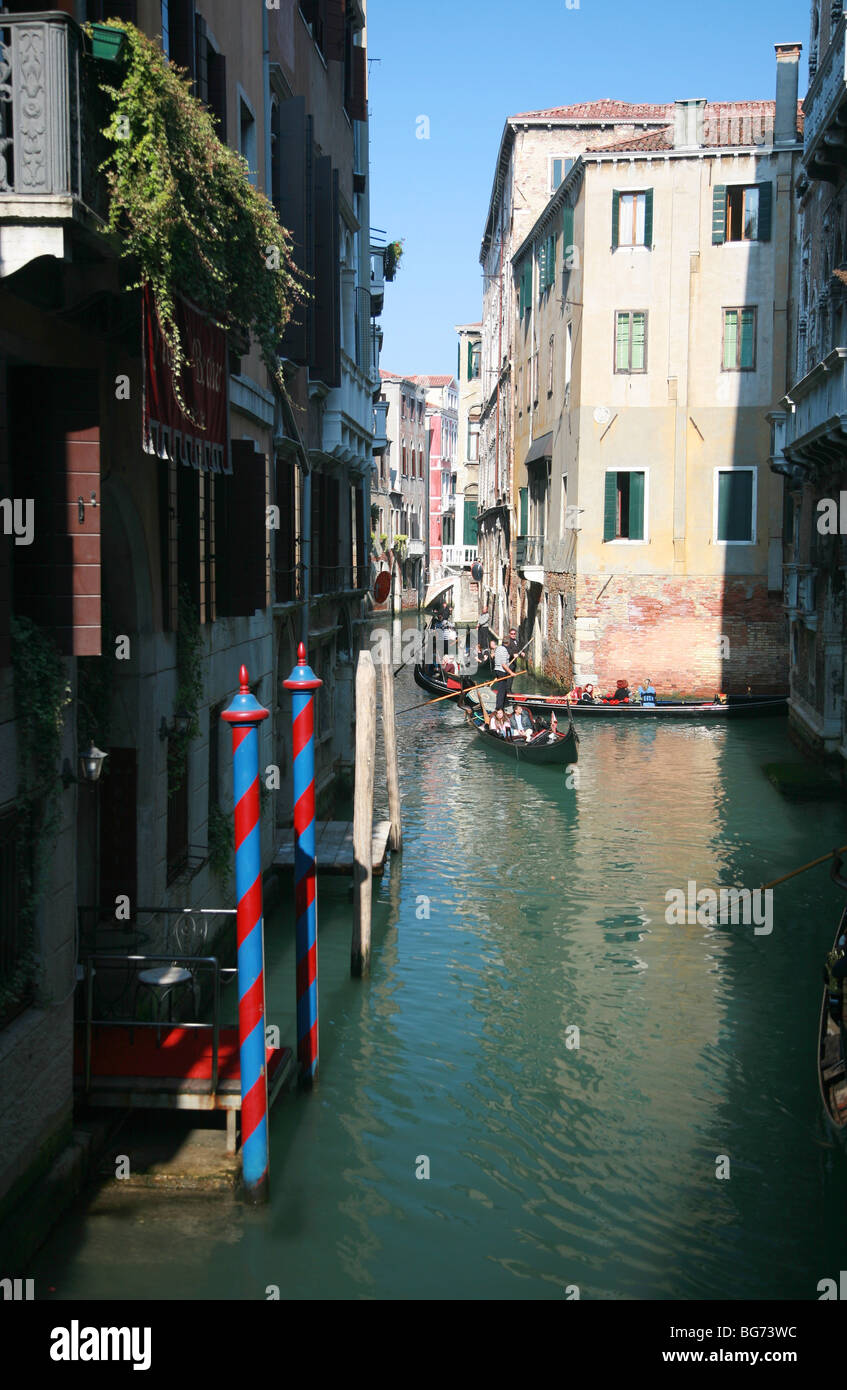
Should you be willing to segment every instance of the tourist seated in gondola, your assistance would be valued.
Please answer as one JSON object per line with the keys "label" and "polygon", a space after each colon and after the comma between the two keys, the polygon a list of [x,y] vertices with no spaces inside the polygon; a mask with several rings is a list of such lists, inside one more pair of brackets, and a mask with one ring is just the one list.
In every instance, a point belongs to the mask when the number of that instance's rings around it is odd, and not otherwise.
{"label": "tourist seated in gondola", "polygon": [[512,730],[507,721],[505,715],[505,710],[501,707],[496,709],[492,714],[489,723],[489,730],[501,737],[506,738],[512,738]]}
{"label": "tourist seated in gondola", "polygon": [[531,715],[525,708],[520,706],[513,708],[510,718],[510,724],[514,738],[530,742],[533,738],[536,731]]}
{"label": "tourist seated in gondola", "polygon": [[628,681],[624,679],[619,679],[616,683],[616,687],[615,691],[603,697],[603,703],[628,703],[630,699],[630,689]]}
{"label": "tourist seated in gondola", "polygon": [[656,702],[656,692],[652,682],[651,678],[646,678],[642,685],[638,685],[637,694],[641,704],[645,705],[655,706]]}
{"label": "tourist seated in gondola", "polygon": [[580,697],[580,702],[586,704],[593,704],[597,702],[595,697],[593,685],[589,683],[584,688]]}
{"label": "tourist seated in gondola", "polygon": [[558,726],[555,711],[552,711],[549,726],[541,726],[532,739],[533,744],[552,743],[556,742],[558,735]]}

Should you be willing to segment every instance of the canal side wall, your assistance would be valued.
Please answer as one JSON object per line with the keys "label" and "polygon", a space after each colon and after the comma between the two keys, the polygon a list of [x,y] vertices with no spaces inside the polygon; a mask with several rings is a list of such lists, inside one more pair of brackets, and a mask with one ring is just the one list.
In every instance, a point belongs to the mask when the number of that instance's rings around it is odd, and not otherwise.
{"label": "canal side wall", "polygon": [[709,695],[717,691],[742,694],[750,687],[758,693],[777,693],[785,688],[785,618],[780,595],[768,592],[766,580],[751,578],[724,580],[716,577],[607,575],[580,575],[577,586],[574,656],[575,679],[580,685],[589,682],[611,690],[619,677],[637,683],[649,676],[659,690]]}

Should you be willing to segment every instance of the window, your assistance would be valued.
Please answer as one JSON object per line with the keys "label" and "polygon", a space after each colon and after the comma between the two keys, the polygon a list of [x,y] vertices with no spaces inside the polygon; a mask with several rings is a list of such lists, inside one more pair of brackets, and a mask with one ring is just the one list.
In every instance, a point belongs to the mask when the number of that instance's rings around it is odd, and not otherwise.
{"label": "window", "polygon": [[607,471],[605,478],[604,517],[604,541],[625,540],[642,542],[645,538],[645,506],[646,472],[633,470]]}
{"label": "window", "polygon": [[551,194],[555,192],[564,180],[576,161],[573,157],[554,157],[550,159],[550,181],[549,190]]}
{"label": "window", "polygon": [[402,463],[401,470],[402,476],[407,476],[407,454],[406,447],[404,444],[401,451],[402,457]]}
{"label": "window", "polygon": [[527,535],[528,519],[528,488],[524,487],[519,490],[519,529],[518,534],[522,536]]}
{"label": "window", "polygon": [[620,246],[652,246],[653,200],[653,189],[637,192],[622,192],[617,190],[613,191],[612,248],[616,249]]}
{"label": "window", "polygon": [[721,244],[727,241],[770,241],[771,235],[773,186],[770,181],[751,185],[716,185],[713,190],[713,221],[712,244]]}
{"label": "window", "polygon": [[533,263],[531,255],[527,254],[522,264],[519,277],[518,284],[519,315],[522,319],[530,309],[532,297]]}
{"label": "window", "polygon": [[555,336],[551,334],[549,339],[548,350],[548,372],[547,391],[548,395],[552,395],[553,391],[554,363],[554,352]]}
{"label": "window", "polygon": [[634,311],[618,311],[615,317],[615,373],[637,373],[646,371],[646,312]]}
{"label": "window", "polygon": [[473,380],[480,377],[481,351],[481,345],[478,341],[470,347],[470,366],[469,379]]}
{"label": "window", "polygon": [[166,57],[170,58],[170,33],[169,10],[169,0],[161,0],[161,28],[162,50]]}
{"label": "window", "polygon": [[538,281],[539,299],[553,285],[555,278],[557,236],[554,231],[538,244],[536,255],[538,266]]}
{"label": "window", "polygon": [[723,370],[755,370],[756,362],[756,307],[723,309],[723,347],[722,366]]}
{"label": "window", "polygon": [[747,544],[755,543],[755,476],[757,471],[755,467],[740,467],[742,468],[716,470],[715,495],[715,541],[724,543]]}
{"label": "window", "polygon": [[257,158],[256,123],[254,115],[244,95],[240,93],[239,100],[239,149],[248,166],[250,183],[257,187],[258,177]]}

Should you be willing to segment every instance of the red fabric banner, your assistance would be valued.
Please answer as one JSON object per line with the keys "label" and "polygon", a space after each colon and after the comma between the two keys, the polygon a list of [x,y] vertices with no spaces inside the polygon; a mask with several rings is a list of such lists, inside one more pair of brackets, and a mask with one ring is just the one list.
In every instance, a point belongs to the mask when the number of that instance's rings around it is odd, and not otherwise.
{"label": "red fabric banner", "polygon": [[153,292],[148,284],[143,289],[143,351],[144,373],[143,410],[144,449],[148,453],[212,472],[232,472],[227,440],[227,336],[186,301],[175,296],[175,315],[186,361],[181,380],[183,398],[197,423],[192,422],[181,410],[173,390],[169,352],[157,320]]}

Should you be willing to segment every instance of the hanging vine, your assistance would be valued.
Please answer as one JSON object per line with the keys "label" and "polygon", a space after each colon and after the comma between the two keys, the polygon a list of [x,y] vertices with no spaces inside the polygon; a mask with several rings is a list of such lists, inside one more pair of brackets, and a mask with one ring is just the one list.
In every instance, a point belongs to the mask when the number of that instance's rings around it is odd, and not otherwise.
{"label": "hanging vine", "polygon": [[277,353],[279,341],[296,303],[305,298],[304,284],[291,256],[291,241],[267,198],[250,183],[247,160],[218,139],[213,117],[191,93],[189,78],[167,61],[158,45],[129,23],[109,20],[126,34],[126,57],[120,85],[100,84],[112,105],[104,135],[114,148],[101,166],[110,192],[107,232],[120,234],[123,257],[134,259],[139,271],[133,289],[149,284],[153,290],[162,333],[168,350],[174,390],[181,409],[191,418],[182,395],[181,376],[187,361],[176,323],[174,296],[177,290],[200,306],[224,330],[253,330],[269,374],[282,387],[283,381]]}
{"label": "hanging vine", "polygon": [[11,971],[0,979],[0,1018],[19,996],[31,978],[36,964],[34,925],[37,910],[46,890],[49,866],[60,818],[61,798],[60,764],[66,710],[72,699],[65,663],[52,638],[27,617],[13,617],[10,624],[17,741],[16,853],[15,860],[20,898],[17,926],[21,943]]}

